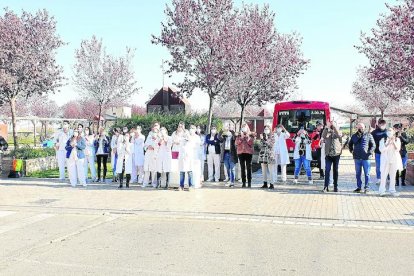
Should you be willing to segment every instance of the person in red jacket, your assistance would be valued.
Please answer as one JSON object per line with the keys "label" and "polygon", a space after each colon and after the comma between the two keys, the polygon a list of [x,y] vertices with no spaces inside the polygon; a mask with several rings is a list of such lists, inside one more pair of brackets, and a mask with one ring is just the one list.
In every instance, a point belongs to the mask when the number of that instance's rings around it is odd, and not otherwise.
{"label": "person in red jacket", "polygon": [[242,188],[246,188],[246,168],[247,170],[247,178],[248,188],[251,188],[252,172],[252,158],[254,151],[254,142],[256,135],[255,133],[251,132],[249,126],[245,123],[243,123],[241,129],[240,133],[236,139],[237,152],[240,164],[242,179],[242,184],[243,182]]}

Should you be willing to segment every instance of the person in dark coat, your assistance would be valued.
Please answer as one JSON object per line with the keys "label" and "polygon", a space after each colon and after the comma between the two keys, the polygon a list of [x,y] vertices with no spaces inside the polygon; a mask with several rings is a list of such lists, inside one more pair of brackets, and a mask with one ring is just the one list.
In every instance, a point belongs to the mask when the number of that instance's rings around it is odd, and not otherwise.
{"label": "person in dark coat", "polygon": [[395,124],[394,127],[395,132],[397,137],[399,138],[401,142],[401,146],[400,153],[403,165],[403,170],[399,171],[397,171],[396,176],[396,186],[399,186],[400,180],[399,178],[401,177],[401,184],[402,186],[406,186],[405,180],[406,176],[406,171],[408,159],[408,155],[407,151],[406,146],[408,143],[408,137],[406,133],[403,129],[401,124]]}
{"label": "person in dark coat", "polygon": [[361,178],[362,168],[364,171],[365,181],[364,192],[369,192],[369,178],[370,174],[369,169],[370,168],[369,163],[370,162],[369,158],[374,152],[376,145],[374,139],[370,133],[365,131],[365,126],[362,122],[357,125],[357,132],[350,137],[349,144],[349,151],[353,154],[353,158],[355,163],[356,176],[357,182],[357,189],[353,192],[361,192],[362,186],[362,182]]}
{"label": "person in dark coat", "polygon": [[376,175],[377,181],[376,179],[376,183],[378,186],[381,180],[381,172],[380,168],[381,168],[380,162],[381,158],[381,153],[379,149],[379,145],[381,140],[387,138],[386,124],[386,120],[380,119],[375,130],[370,133],[373,137],[376,145],[375,152]]}
{"label": "person in dark coat", "polygon": [[226,167],[227,172],[230,183],[229,187],[234,187],[235,179],[235,166],[238,162],[237,150],[235,145],[236,135],[234,131],[232,130],[226,130],[222,132],[221,132],[219,136],[219,140],[223,142],[221,144],[222,160],[223,162]]}

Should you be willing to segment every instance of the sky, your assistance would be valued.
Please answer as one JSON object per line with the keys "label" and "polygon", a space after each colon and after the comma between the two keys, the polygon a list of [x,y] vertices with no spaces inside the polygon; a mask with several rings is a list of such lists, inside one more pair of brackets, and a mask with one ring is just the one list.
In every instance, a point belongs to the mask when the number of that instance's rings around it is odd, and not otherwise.
{"label": "sky", "polygon": [[[163,82],[161,62],[170,58],[168,51],[162,47],[151,43],[151,34],[160,35],[161,23],[165,19],[164,12],[165,7],[172,0],[119,0],[115,1],[95,0],[38,0],[34,1],[2,0],[0,6],[19,12],[23,9],[32,12],[45,8],[57,20],[57,32],[67,44],[58,50],[57,61],[64,69],[64,73],[68,80],[68,84],[60,89],[62,91],[50,97],[60,105],[77,97],[78,93],[71,84],[75,50],[84,39],[89,39],[94,35],[102,39],[107,51],[114,55],[123,55],[127,46],[136,49],[133,65],[140,92],[131,99],[134,104],[144,105],[154,91],[162,88]],[[368,64],[365,56],[357,52],[353,45],[358,45],[361,31],[368,32],[373,27],[380,14],[386,12],[385,0],[352,0],[343,1],[321,0],[244,0],[244,3],[267,4],[276,14],[275,27],[282,33],[298,32],[303,38],[302,50],[305,58],[310,60],[310,66],[298,80],[298,89],[295,94],[299,99],[328,101],[333,106],[342,107],[353,102],[350,92],[358,66]],[[208,97],[199,90],[189,100],[195,110],[208,110]],[[166,85],[174,83],[174,79],[169,79],[166,75],[165,80]],[[235,0],[235,5],[239,7],[243,1]],[[389,4],[395,4],[397,0],[386,0]]]}

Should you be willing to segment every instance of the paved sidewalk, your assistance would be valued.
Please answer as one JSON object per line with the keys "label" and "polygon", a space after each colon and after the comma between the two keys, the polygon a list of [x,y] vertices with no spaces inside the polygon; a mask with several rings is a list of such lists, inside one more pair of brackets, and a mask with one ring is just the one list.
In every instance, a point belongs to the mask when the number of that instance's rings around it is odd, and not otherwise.
{"label": "paved sidewalk", "polygon": [[72,188],[66,183],[60,183],[56,180],[22,179],[13,180],[9,179],[0,179],[0,211],[6,212],[24,210],[40,212],[65,213],[104,213],[142,215],[154,217],[192,218],[204,220],[244,220],[264,223],[293,224],[329,227],[351,227],[355,228],[414,230],[414,187],[400,187],[400,197],[379,197],[376,191],[378,187],[374,184],[373,191],[368,194],[356,194],[352,192],[355,187],[351,160],[343,160],[341,166],[339,193],[329,193],[325,194],[320,192],[323,186],[322,181],[315,181],[314,185],[302,184],[294,185],[289,183],[276,186],[274,190],[261,190],[260,172],[256,173],[252,189],[231,188],[225,187],[224,183],[208,183],[201,189],[184,192],[157,190],[151,188],[143,189],[135,185],[129,190],[118,190],[116,184],[111,183],[90,185],[86,188]]}

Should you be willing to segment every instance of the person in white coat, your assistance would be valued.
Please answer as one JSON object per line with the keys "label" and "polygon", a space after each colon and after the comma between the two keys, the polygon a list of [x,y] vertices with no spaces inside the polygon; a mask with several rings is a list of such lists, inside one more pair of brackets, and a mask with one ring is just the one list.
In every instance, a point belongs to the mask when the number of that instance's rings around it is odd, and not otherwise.
{"label": "person in white coat", "polygon": [[169,189],[168,188],[170,177],[172,158],[172,138],[168,135],[168,131],[165,127],[161,127],[160,131],[159,142],[159,147],[157,157],[157,188],[161,187],[161,178],[162,174],[165,174],[165,189]]}
{"label": "person in white coat", "polygon": [[71,185],[73,187],[77,186],[78,179],[80,184],[86,187],[86,181],[84,169],[84,165],[85,157],[84,150],[86,146],[84,138],[81,136],[77,130],[75,130],[72,137],[67,141],[65,149],[66,149],[66,153],[68,169],[68,173]]}
{"label": "person in white coat", "polygon": [[115,128],[113,131],[113,135],[111,139],[111,163],[113,174],[113,178],[112,182],[117,182],[116,170],[117,156],[117,151],[116,153],[117,147],[117,139],[120,134],[120,130],[119,128]]}
{"label": "person in white coat", "polygon": [[91,175],[91,179],[93,182],[96,181],[95,157],[95,136],[91,131],[89,127],[84,128],[84,137],[86,145],[85,152],[85,178],[88,179],[88,168],[90,169]]}
{"label": "person in white coat", "polygon": [[144,173],[143,188],[147,187],[151,175],[152,185],[155,188],[157,185],[157,157],[159,146],[159,134],[160,126],[158,122],[152,124],[152,129],[148,135],[145,142],[144,147],[145,151],[144,164]]}
{"label": "person in white coat", "polygon": [[202,178],[203,180],[203,174],[201,170],[201,163],[205,161],[200,160],[200,148],[204,141],[202,141],[197,133],[197,129],[195,125],[191,125],[189,131],[189,135],[190,140],[193,144],[193,160],[192,164],[193,166],[192,170],[193,174],[193,179],[192,183],[194,188],[201,188]]}
{"label": "person in white coat", "polygon": [[379,149],[381,153],[381,158],[380,162],[381,166],[381,180],[380,184],[379,191],[380,196],[386,196],[386,184],[388,176],[390,180],[389,183],[389,192],[394,196],[400,195],[396,192],[395,185],[396,180],[395,178],[396,172],[403,169],[403,165],[400,153],[401,146],[401,142],[400,138],[396,137],[395,132],[392,128],[387,130],[387,138],[380,139]]}
{"label": "person in white coat", "polygon": [[132,141],[134,145],[133,164],[132,183],[136,182],[142,184],[144,177],[144,161],[145,155],[144,150],[145,138],[146,138],[144,134],[142,134],[142,130],[141,126],[137,126],[137,127],[134,132],[133,140]]}
{"label": "person in white coat", "polygon": [[310,164],[312,159],[311,146],[311,140],[307,133],[304,129],[300,129],[294,139],[295,143],[294,158],[295,162],[294,179],[294,184],[298,183],[299,174],[302,167],[303,166],[306,172],[308,179],[308,184],[313,184],[312,175]]}
{"label": "person in white coat", "polygon": [[286,167],[290,162],[287,145],[286,140],[290,138],[290,134],[283,125],[279,125],[275,128],[274,135],[274,144],[273,148],[275,161],[274,172],[276,183],[278,180],[278,164],[281,168],[281,178],[282,182],[286,182],[287,180]]}
{"label": "person in white coat", "polygon": [[134,153],[133,145],[130,141],[130,136],[128,132],[123,135],[119,135],[117,145],[117,153],[118,155],[116,167],[116,172],[118,176],[119,184],[119,188],[123,188],[124,173],[126,178],[126,188],[129,188],[131,177],[133,161],[133,151]]}
{"label": "person in white coat", "polygon": [[196,133],[199,135],[200,139],[199,155],[200,165],[200,173],[201,173],[200,177],[200,181],[203,182],[205,181],[204,174],[205,162],[207,158],[206,151],[205,136],[206,138],[204,131],[202,131],[200,126],[197,126]]}
{"label": "person in white coat", "polygon": [[185,180],[186,173],[188,177],[188,187],[191,188],[194,186],[193,172],[199,169],[199,163],[195,162],[198,160],[198,151],[200,144],[200,140],[196,133],[196,126],[191,126],[189,131],[184,130],[184,134],[181,143],[179,154],[179,159],[180,181],[180,190],[184,190]]}
{"label": "person in white coat", "polygon": [[65,148],[68,140],[70,139],[71,135],[69,127],[69,123],[68,121],[64,121],[62,126],[62,130],[57,133],[54,138],[55,143],[56,157],[58,162],[59,172],[59,180],[64,182],[65,178],[66,156],[67,152]]}

